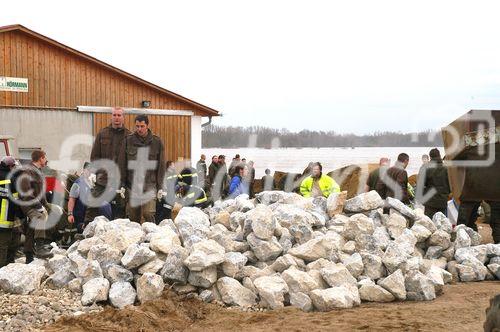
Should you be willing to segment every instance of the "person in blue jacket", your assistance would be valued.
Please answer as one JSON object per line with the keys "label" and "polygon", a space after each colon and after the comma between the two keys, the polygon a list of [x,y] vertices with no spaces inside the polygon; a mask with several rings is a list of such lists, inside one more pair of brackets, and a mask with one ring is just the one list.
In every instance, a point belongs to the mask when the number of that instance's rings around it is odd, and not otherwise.
{"label": "person in blue jacket", "polygon": [[235,174],[232,178],[230,183],[229,192],[229,198],[234,198],[242,194],[249,194],[249,184],[247,180],[247,176],[248,170],[246,166],[241,166],[239,165],[235,167]]}
{"label": "person in blue jacket", "polygon": [[[69,194],[67,213],[68,219],[68,231],[71,233],[74,224],[77,232],[81,234],[86,226],[85,218],[87,211],[87,204],[93,184],[89,177],[91,173],[89,169],[90,163],[85,162],[83,171],[79,178],[72,184]],[[98,216],[102,215],[111,220],[113,219],[111,203],[107,202],[103,202],[101,206],[95,211]],[[70,235],[69,242],[72,242]]]}

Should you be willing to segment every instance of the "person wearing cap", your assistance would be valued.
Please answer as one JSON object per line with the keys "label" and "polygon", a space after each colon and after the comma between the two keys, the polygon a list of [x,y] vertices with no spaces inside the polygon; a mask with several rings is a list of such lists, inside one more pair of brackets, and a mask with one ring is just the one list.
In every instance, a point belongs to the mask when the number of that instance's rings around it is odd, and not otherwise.
{"label": "person wearing cap", "polygon": [[365,187],[365,192],[368,192],[376,189],[377,184],[380,177],[380,173],[387,170],[387,169],[390,164],[390,160],[385,157],[381,157],[379,163],[379,167],[371,172],[370,173],[367,180]]}
{"label": "person wearing cap", "polygon": [[17,203],[18,195],[16,187],[16,179],[15,175],[11,177],[12,171],[16,165],[16,160],[10,156],[6,156],[1,159],[0,164],[0,268],[10,263],[14,262],[15,254],[19,245],[20,235],[20,221],[24,216],[18,204]]}
{"label": "person wearing cap", "polygon": [[191,167],[184,167],[178,176],[180,182],[188,183],[183,179],[185,178],[189,178],[188,182],[193,185],[199,186],[199,180],[198,173],[196,169]]}

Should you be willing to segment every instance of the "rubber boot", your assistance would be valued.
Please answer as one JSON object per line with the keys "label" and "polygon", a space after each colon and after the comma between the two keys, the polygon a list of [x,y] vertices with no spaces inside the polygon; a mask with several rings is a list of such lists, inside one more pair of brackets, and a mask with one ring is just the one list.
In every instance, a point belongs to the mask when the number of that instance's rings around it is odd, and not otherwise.
{"label": "rubber boot", "polygon": [[25,263],[27,264],[31,263],[34,259],[34,257],[33,253],[25,253],[25,257],[26,257]]}
{"label": "rubber boot", "polygon": [[52,247],[50,245],[47,240],[43,239],[35,239],[35,248],[34,253],[35,257],[39,258],[40,259],[46,259],[51,258],[54,256],[51,252]]}

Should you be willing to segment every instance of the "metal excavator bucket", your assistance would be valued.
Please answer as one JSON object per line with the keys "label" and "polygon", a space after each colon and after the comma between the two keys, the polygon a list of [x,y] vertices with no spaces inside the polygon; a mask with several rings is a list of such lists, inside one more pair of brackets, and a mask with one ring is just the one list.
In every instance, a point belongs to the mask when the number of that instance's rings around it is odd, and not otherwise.
{"label": "metal excavator bucket", "polygon": [[449,168],[449,178],[454,198],[463,201],[480,201],[485,200],[500,201],[500,110],[471,110],[442,129],[443,140],[446,153],[445,161]]}

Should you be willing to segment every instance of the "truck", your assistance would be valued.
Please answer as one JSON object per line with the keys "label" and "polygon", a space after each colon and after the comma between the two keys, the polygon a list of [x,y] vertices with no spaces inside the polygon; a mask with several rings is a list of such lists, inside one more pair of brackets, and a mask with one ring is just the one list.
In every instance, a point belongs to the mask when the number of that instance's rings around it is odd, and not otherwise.
{"label": "truck", "polygon": [[15,146],[15,142],[14,137],[13,137],[9,135],[0,135],[0,159],[5,156],[12,156],[18,159],[18,155],[16,154],[17,150],[17,146]]}
{"label": "truck", "polygon": [[[46,190],[46,194],[50,197],[56,194],[64,195],[65,188],[64,183],[60,181],[61,175],[57,171],[52,169],[48,167],[46,167],[41,170],[45,177]],[[14,137],[9,135],[0,135],[0,159],[5,156],[12,156],[22,164],[28,164],[32,161],[28,159],[19,159],[19,154],[17,145]]]}
{"label": "truck", "polygon": [[500,201],[500,110],[471,110],[441,129],[446,154],[445,160],[448,165],[448,174],[453,197],[457,202],[464,201]]}

